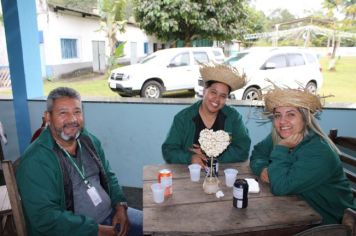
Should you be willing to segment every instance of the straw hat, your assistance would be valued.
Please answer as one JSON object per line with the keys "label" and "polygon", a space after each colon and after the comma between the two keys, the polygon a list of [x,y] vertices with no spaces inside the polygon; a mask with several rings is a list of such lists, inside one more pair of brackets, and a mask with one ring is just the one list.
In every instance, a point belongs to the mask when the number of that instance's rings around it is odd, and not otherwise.
{"label": "straw hat", "polygon": [[274,89],[270,90],[264,95],[264,99],[265,107],[266,112],[273,113],[274,109],[278,107],[285,106],[289,106],[301,108],[304,108],[310,111],[311,114],[315,114],[317,112],[322,110],[322,105],[320,99],[320,97],[311,93],[306,89],[301,89],[281,88],[275,85],[274,84]]}
{"label": "straw hat", "polygon": [[231,90],[231,92],[241,88],[246,84],[246,76],[243,72],[240,76],[240,74],[236,68],[227,65],[219,64],[208,64],[204,65],[200,68],[200,72],[204,82],[213,81],[220,82],[225,84],[229,86]]}

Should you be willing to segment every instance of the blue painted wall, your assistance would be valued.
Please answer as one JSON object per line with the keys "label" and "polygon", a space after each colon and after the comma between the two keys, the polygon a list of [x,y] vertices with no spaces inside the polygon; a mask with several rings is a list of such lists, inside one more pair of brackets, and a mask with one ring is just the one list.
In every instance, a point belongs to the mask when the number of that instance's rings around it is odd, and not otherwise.
{"label": "blue painted wall", "polygon": [[[164,163],[161,153],[161,145],[164,140],[173,118],[176,113],[191,104],[168,104],[136,103],[106,102],[96,102],[84,101],[84,106],[85,126],[101,140],[107,157],[118,177],[121,184],[127,186],[142,187],[142,169],[144,165]],[[322,128],[327,132],[332,128],[339,128],[339,135],[356,137],[356,125],[354,124],[356,119],[356,109],[331,109],[326,108],[322,113],[320,123]],[[4,154],[6,158],[14,160],[19,154],[17,143],[17,139],[13,108],[11,100],[0,100],[0,119],[3,123],[7,132],[9,140],[9,144],[4,147]],[[246,125],[249,129],[253,145],[267,135],[271,128],[270,123],[260,125],[255,118],[254,114],[256,110],[250,106],[238,105],[233,106],[243,115]],[[41,124],[41,117],[45,109],[45,100],[29,101],[29,104],[31,129],[33,133]]]}

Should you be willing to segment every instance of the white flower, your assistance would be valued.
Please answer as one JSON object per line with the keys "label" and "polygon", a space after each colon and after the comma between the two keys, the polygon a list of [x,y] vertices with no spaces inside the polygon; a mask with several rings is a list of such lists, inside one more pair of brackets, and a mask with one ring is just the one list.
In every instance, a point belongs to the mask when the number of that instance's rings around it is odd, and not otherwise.
{"label": "white flower", "polygon": [[198,138],[198,140],[200,144],[201,149],[203,150],[208,157],[213,157],[213,158],[218,156],[227,148],[230,143],[230,137],[228,133],[222,130],[219,130],[215,132],[209,129],[205,129],[200,132],[199,140]]}

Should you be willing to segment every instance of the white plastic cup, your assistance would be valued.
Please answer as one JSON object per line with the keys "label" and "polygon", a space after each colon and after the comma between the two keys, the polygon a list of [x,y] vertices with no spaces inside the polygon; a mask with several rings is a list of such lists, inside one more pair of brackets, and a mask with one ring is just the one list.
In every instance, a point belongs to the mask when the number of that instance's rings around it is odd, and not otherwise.
{"label": "white plastic cup", "polygon": [[151,185],[151,189],[153,194],[153,199],[155,203],[160,203],[164,202],[164,190],[165,190],[164,186],[160,183],[155,183]]}
{"label": "white plastic cup", "polygon": [[201,166],[198,164],[192,164],[188,166],[190,173],[190,178],[192,182],[198,182],[200,179]]}
{"label": "white plastic cup", "polygon": [[225,182],[227,187],[231,187],[233,186],[237,176],[238,170],[234,169],[226,169],[224,170],[225,176]]}

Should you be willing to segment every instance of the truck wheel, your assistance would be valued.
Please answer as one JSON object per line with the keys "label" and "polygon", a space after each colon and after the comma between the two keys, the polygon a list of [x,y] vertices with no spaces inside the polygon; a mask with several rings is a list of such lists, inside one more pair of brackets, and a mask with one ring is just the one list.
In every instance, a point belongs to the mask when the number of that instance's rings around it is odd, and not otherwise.
{"label": "truck wheel", "polygon": [[252,88],[249,88],[245,91],[243,95],[242,100],[260,100],[262,99],[262,95],[260,90],[254,87],[250,87]]}
{"label": "truck wheel", "polygon": [[150,98],[158,98],[162,97],[162,93],[163,89],[162,85],[156,81],[147,81],[143,86],[141,92],[141,97]]}
{"label": "truck wheel", "polygon": [[313,82],[309,82],[306,86],[307,91],[308,91],[313,94],[316,94],[317,90],[317,85]]}

